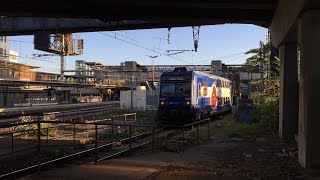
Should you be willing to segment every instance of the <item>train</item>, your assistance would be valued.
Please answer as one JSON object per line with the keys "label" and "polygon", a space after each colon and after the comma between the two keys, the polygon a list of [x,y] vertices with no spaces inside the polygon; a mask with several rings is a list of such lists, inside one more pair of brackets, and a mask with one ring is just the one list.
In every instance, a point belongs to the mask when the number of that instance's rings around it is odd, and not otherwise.
{"label": "train", "polygon": [[231,107],[233,99],[232,81],[222,77],[198,71],[190,71],[186,69],[176,69],[171,72],[164,72],[160,77],[160,83],[159,104],[157,114],[157,124],[176,125],[186,124],[206,118],[213,117],[213,116],[231,111]]}

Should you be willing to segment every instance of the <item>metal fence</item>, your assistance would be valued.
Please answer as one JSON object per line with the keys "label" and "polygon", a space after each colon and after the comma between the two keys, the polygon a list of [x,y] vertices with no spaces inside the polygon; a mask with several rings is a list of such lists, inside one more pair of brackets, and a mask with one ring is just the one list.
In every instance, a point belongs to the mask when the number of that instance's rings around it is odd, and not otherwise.
{"label": "metal fence", "polygon": [[[152,145],[152,150],[154,150],[154,145],[156,129],[156,125],[139,125],[135,124],[137,117],[137,113],[130,113],[114,116],[110,119],[99,120],[91,122],[49,121],[39,120],[43,117],[39,117],[37,121],[24,122],[11,125],[2,125],[0,128],[3,133],[0,133],[0,158],[3,159],[9,155],[25,155],[30,158],[26,160],[29,161],[27,169],[22,165],[17,168],[22,170],[15,171],[1,175],[0,178],[10,176],[22,171],[31,171],[36,169],[39,171],[43,166],[66,159],[90,153],[94,153],[94,158],[91,162],[98,162],[109,158],[115,154],[100,153],[100,150],[108,148],[113,148],[122,145],[118,152],[129,152],[134,148],[151,143]],[[139,142],[134,140],[141,137],[152,134],[152,138],[147,141]],[[49,152],[58,150],[68,150],[54,155],[48,155]],[[75,147],[71,151],[69,147]],[[12,158],[13,156],[8,156]]]}

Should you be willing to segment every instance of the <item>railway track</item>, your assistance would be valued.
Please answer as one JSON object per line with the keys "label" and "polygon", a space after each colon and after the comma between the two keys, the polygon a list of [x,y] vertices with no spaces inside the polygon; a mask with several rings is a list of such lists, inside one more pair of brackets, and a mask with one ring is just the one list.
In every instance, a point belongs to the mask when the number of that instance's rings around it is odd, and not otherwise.
{"label": "railway track", "polygon": [[[128,124],[111,124],[107,121],[103,121],[91,122],[92,125],[95,125],[95,129],[88,133],[94,133],[95,137],[95,143],[92,145],[87,147],[87,149],[74,153],[65,155],[61,157],[53,159],[48,160],[26,168],[1,175],[0,174],[0,178],[6,178],[22,176],[28,174],[38,171],[42,168],[53,168],[57,164],[68,164],[73,163],[71,164],[96,163],[105,160],[113,158],[125,154],[130,153],[147,145],[151,145],[152,152],[154,151],[160,141],[165,141],[169,139],[174,137],[178,137],[182,138],[184,143],[184,139],[186,134],[193,128],[197,128],[197,144],[198,142],[199,129],[208,128],[208,139],[210,135],[210,127],[221,122],[221,120],[213,121],[209,119],[204,120],[200,121],[177,128],[167,127],[158,128],[154,125],[141,125],[131,124],[129,121]],[[112,131],[112,129],[104,126],[120,126],[125,128],[127,133],[128,137],[117,140],[110,142],[102,142],[98,140],[98,133]],[[132,133],[134,127],[147,127],[153,129],[146,132],[135,134]],[[101,125],[100,129],[96,128]]]}
{"label": "railway track", "polygon": [[[81,120],[90,119],[90,120],[94,119],[98,116],[107,114],[112,113],[120,108],[119,104],[107,104],[109,105],[104,105],[100,107],[81,108],[76,110],[67,110],[56,112],[55,111],[43,113],[39,112],[39,115],[35,114],[31,116],[31,118],[36,119],[40,116],[46,115],[44,116],[52,115],[57,120],[68,121],[77,120]],[[17,123],[21,121],[21,117],[24,117],[22,116],[14,118],[8,118],[0,119],[0,125],[11,123]]]}

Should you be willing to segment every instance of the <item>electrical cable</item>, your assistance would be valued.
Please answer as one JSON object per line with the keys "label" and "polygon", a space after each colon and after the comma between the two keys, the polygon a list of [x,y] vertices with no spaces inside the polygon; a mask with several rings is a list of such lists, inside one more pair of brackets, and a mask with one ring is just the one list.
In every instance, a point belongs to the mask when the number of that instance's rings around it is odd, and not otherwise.
{"label": "electrical cable", "polygon": [[[123,39],[119,38],[115,36],[112,36],[106,33],[99,31],[95,31],[95,32],[111,38],[121,41],[134,46],[150,51],[167,57],[183,62],[189,64],[193,64],[189,62],[172,56],[170,56],[164,53],[157,51],[154,50],[147,47],[145,47],[136,43],[133,43]],[[62,18],[59,19],[61,19],[72,24],[75,24],[71,22]],[[90,25],[89,23],[88,25]]]}

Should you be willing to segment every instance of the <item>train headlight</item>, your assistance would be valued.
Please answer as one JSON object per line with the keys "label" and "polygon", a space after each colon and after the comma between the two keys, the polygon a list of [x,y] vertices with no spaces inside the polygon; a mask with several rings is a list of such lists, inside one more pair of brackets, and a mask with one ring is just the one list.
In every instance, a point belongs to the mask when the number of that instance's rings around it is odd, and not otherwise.
{"label": "train headlight", "polygon": [[161,100],[160,105],[164,105],[165,104],[163,100],[162,102]]}
{"label": "train headlight", "polygon": [[190,101],[187,101],[186,104],[189,105],[191,104]]}

